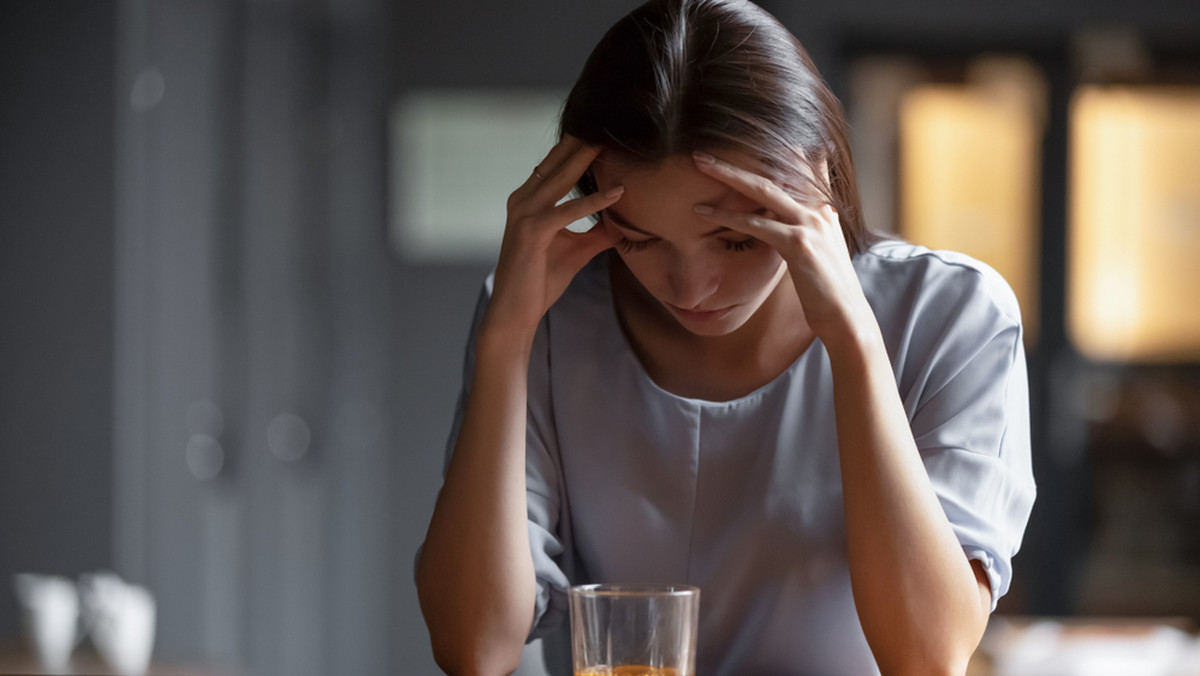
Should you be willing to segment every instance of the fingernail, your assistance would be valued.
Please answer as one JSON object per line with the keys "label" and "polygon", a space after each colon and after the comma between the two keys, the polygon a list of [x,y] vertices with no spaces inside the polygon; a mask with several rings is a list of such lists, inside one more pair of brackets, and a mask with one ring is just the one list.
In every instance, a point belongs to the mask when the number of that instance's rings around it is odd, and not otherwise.
{"label": "fingernail", "polygon": [[619,186],[608,190],[605,194],[605,198],[614,198],[620,196],[624,191],[624,186]]}
{"label": "fingernail", "polygon": [[693,153],[693,155],[695,160],[701,163],[710,164],[715,162],[715,158],[707,153],[697,151]]}
{"label": "fingernail", "polygon": [[706,205],[702,204],[694,205],[694,212],[707,215],[713,213],[713,207]]}

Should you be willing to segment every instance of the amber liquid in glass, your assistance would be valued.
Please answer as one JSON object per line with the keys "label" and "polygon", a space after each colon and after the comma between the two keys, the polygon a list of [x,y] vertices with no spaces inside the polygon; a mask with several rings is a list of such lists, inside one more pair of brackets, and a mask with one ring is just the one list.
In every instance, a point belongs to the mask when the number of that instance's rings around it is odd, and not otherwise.
{"label": "amber liquid in glass", "polygon": [[691,676],[690,672],[685,674],[673,667],[655,667],[640,665],[621,665],[612,667],[603,666],[590,668],[580,671],[575,671],[575,676]]}

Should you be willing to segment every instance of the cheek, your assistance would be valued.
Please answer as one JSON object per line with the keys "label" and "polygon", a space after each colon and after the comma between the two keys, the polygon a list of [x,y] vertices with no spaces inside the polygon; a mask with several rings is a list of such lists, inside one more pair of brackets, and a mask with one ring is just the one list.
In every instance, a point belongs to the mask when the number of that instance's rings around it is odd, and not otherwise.
{"label": "cheek", "polygon": [[746,252],[726,269],[724,284],[727,288],[735,289],[739,292],[750,294],[773,286],[784,262],[775,250],[763,246],[761,251]]}
{"label": "cheek", "polygon": [[637,251],[628,253],[622,252],[618,249],[617,253],[638,282],[655,296],[659,296],[666,287],[665,262],[660,260],[652,250]]}

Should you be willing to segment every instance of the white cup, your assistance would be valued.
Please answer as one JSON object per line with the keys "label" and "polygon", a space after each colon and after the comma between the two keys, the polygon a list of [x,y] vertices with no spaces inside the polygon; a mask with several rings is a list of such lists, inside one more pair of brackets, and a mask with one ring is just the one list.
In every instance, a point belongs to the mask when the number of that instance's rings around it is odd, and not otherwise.
{"label": "white cup", "polygon": [[84,610],[83,615],[93,643],[101,657],[113,670],[122,676],[142,676],[147,672],[152,654],[155,635],[156,605],[152,596],[145,588],[126,583],[113,573],[97,573],[81,576],[79,586]]}
{"label": "white cup", "polygon": [[22,609],[24,629],[43,670],[53,673],[63,673],[69,670],[71,654],[81,637],[79,630],[79,597],[75,585],[68,579],[56,576],[21,573],[14,577],[15,592]]}

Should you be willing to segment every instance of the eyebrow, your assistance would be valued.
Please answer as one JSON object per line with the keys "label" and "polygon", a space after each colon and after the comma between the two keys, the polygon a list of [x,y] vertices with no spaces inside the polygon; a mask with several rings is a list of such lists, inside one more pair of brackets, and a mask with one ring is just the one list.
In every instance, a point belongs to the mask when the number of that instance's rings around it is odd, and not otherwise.
{"label": "eyebrow", "polygon": [[[617,225],[625,229],[631,230],[649,237],[658,238],[659,236],[634,225],[624,217],[610,207],[603,210]],[[724,226],[718,226],[718,227],[703,234],[701,237],[707,237],[726,232],[732,230]]]}

